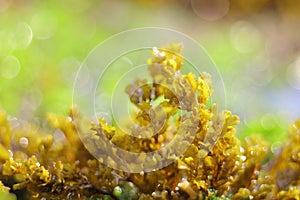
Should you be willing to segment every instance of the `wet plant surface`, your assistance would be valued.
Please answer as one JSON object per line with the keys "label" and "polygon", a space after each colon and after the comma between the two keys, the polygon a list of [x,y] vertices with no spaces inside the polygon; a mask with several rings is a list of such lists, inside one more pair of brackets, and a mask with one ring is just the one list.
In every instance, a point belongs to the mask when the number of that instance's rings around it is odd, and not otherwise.
{"label": "wet plant surface", "polygon": [[[126,91],[131,101],[137,108],[130,117],[134,120],[135,127],[131,130],[131,135],[126,134],[113,124],[108,124],[103,118],[99,118],[97,123],[83,120],[77,108],[71,108],[68,116],[48,114],[47,119],[50,125],[57,130],[57,138],[41,128],[29,123],[24,123],[16,127],[12,126],[5,111],[0,110],[0,195],[1,199],[75,199],[87,199],[91,200],[106,199],[212,199],[299,199],[300,193],[300,120],[289,126],[288,138],[279,149],[271,152],[269,143],[258,135],[251,135],[240,141],[236,136],[236,127],[239,123],[239,117],[226,110],[218,110],[217,105],[208,103],[213,91],[213,85],[209,74],[203,73],[196,75],[191,73],[183,74],[179,71],[184,64],[184,60],[180,55],[183,48],[177,44],[171,44],[165,48],[153,48],[152,57],[148,61],[148,69],[154,84],[148,84],[146,80],[140,79],[127,86]],[[91,147],[96,144],[92,141],[101,141],[101,137],[106,137],[114,144],[126,151],[139,153],[138,163],[147,163],[147,167],[151,168],[151,164],[160,168],[133,174],[128,169],[135,170],[144,169],[146,166],[129,166],[121,170],[117,170],[105,166],[101,160],[113,165],[116,159],[123,160],[118,155],[118,149],[111,148],[109,155],[103,155],[97,160],[87,151],[78,134],[82,129],[82,125],[89,126]],[[158,156],[148,160],[144,155],[149,152],[158,150],[169,144],[175,138],[178,151],[171,152],[167,149]],[[94,146],[95,150],[100,152],[108,147],[104,146]],[[171,163],[165,166],[160,162],[166,157]],[[180,152],[185,146],[189,147],[181,155]],[[137,137],[140,133],[149,138]]]}

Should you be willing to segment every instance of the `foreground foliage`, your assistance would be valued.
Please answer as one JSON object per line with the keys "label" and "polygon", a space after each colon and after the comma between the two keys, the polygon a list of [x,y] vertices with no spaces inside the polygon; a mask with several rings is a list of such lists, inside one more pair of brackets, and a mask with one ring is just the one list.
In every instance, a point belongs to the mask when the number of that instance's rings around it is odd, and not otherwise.
{"label": "foreground foliage", "polygon": [[[92,132],[92,136],[95,140],[104,135],[113,143],[123,149],[141,154],[161,149],[175,137],[183,133],[184,137],[179,138],[178,149],[191,140],[188,148],[181,156],[163,155],[174,160],[171,164],[161,169],[149,172],[133,173],[119,171],[107,167],[93,157],[86,149],[78,135],[82,119],[76,109],[70,109],[69,116],[59,116],[51,113],[47,117],[53,128],[57,129],[55,134],[49,134],[34,125],[24,123],[18,126],[12,126],[4,111],[0,111],[0,197],[6,199],[16,199],[14,194],[23,199],[137,199],[143,200],[152,199],[299,199],[300,193],[300,120],[290,126],[288,139],[282,147],[272,154],[267,143],[260,136],[252,135],[241,141],[236,137],[236,126],[239,122],[239,118],[228,111],[218,111],[217,106],[213,104],[208,105],[213,88],[209,74],[203,73],[197,77],[191,73],[185,75],[180,73],[184,60],[180,55],[182,47],[176,44],[171,44],[167,49],[153,49],[153,58],[148,60],[148,68],[153,81],[152,85],[145,79],[137,80],[130,85],[126,89],[132,103],[137,106],[137,111],[132,114],[136,125],[131,135],[126,134],[117,128],[107,123],[103,118],[99,118],[99,123],[86,122]],[[137,134],[150,134],[149,138],[140,138]],[[152,159],[153,165],[160,161],[158,157]],[[113,160],[109,155],[104,159]]]}

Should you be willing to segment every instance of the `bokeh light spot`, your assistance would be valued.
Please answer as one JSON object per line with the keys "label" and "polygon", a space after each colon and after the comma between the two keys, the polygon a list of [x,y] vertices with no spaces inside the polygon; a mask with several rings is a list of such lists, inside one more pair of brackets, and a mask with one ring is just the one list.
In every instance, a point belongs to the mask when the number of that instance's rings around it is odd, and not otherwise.
{"label": "bokeh light spot", "polygon": [[0,56],[3,56],[11,54],[13,52],[14,48],[12,37],[12,35],[10,31],[6,30],[2,30],[1,32],[0,30]]}
{"label": "bokeh light spot", "polygon": [[264,129],[269,130],[273,129],[277,124],[276,125],[276,121],[273,116],[274,115],[269,114],[265,114],[261,119],[261,124]]}
{"label": "bokeh light spot", "polygon": [[24,23],[19,23],[14,30],[13,35],[14,35],[13,39],[14,43],[14,49],[24,49],[29,46],[32,40],[33,35],[31,27],[28,24]]}
{"label": "bokeh light spot", "polygon": [[57,28],[57,20],[53,14],[49,12],[44,12],[38,13],[32,17],[30,25],[31,25],[33,32],[35,38],[40,39],[48,39],[52,37],[56,32]]}
{"label": "bokeh light spot", "polygon": [[248,77],[251,82],[252,85],[257,86],[259,87],[264,86],[270,83],[274,77],[274,71],[272,67],[270,67],[271,63],[270,59],[269,61],[266,54],[261,54],[251,62],[247,68],[246,73],[250,75],[249,77]]}
{"label": "bokeh light spot", "polygon": [[223,17],[227,14],[229,10],[230,2],[227,0],[209,0],[203,1],[195,0],[191,0],[191,5],[194,12],[200,17],[206,20],[211,21],[217,20],[222,18]]}
{"label": "bokeh light spot", "polygon": [[70,11],[70,12],[79,13],[83,12],[87,10],[91,7],[92,3],[92,1],[85,1],[69,0],[64,0],[60,2],[62,3],[60,4],[63,4],[64,8]]}
{"label": "bokeh light spot", "polygon": [[300,90],[300,56],[299,56],[294,63],[291,64],[288,68],[286,74],[286,78],[291,87],[296,88],[294,89]]}
{"label": "bokeh light spot", "polygon": [[75,78],[76,76],[77,69],[79,68],[81,64],[79,60],[77,58],[73,57],[66,57],[60,62],[59,67],[60,68],[62,72],[61,73],[63,77],[66,81],[66,82],[72,86]]}
{"label": "bokeh light spot", "polygon": [[6,78],[9,79],[13,78],[19,74],[21,66],[19,61],[16,57],[12,56],[6,56],[0,63],[0,77]]}
{"label": "bokeh light spot", "polygon": [[11,0],[0,0],[0,13],[3,12],[4,12],[9,8],[11,4]]}
{"label": "bokeh light spot", "polygon": [[263,40],[264,42],[262,35],[258,29],[252,24],[246,21],[238,21],[232,26],[230,34],[232,44],[236,50],[242,53],[250,53],[259,50],[259,48],[263,46]]}
{"label": "bokeh light spot", "polygon": [[20,126],[21,123],[20,122],[17,118],[12,116],[8,116],[9,125],[10,125],[12,129],[17,128],[19,126]]}

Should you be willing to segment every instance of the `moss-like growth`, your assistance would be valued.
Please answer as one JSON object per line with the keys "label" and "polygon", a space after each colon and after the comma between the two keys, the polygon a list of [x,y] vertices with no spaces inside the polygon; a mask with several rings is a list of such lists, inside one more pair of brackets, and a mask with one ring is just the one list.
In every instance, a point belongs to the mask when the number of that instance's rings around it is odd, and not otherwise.
{"label": "moss-like growth", "polygon": [[[65,137],[57,138],[30,124],[24,124],[18,127],[11,128],[4,111],[0,111],[0,181],[0,199],[14,199],[14,195],[8,192],[12,191],[23,199],[94,199],[138,199],[142,200],[157,199],[299,199],[300,193],[300,120],[291,126],[288,139],[278,152],[270,157],[269,145],[261,137],[254,135],[241,142],[236,136],[236,126],[239,122],[239,118],[228,111],[218,111],[216,105],[208,106],[208,102],[213,90],[209,74],[203,73],[197,77],[193,74],[181,74],[180,69],[184,63],[184,59],[180,55],[182,49],[181,45],[172,44],[167,48],[153,49],[153,57],[147,61],[150,74],[153,80],[152,85],[143,79],[137,80],[130,85],[126,89],[131,101],[139,109],[132,115],[136,125],[129,136],[100,117],[99,123],[85,122],[93,133],[92,137],[96,140],[104,135],[113,143],[125,150],[142,154],[139,159],[144,160],[143,153],[151,152],[160,149],[178,135],[183,135],[178,139],[178,150],[183,145],[188,143],[188,148],[182,155],[173,157],[166,152],[162,157],[169,157],[174,161],[167,166],[150,172],[132,173],[119,171],[106,166],[92,156],[85,148],[78,134],[82,120],[75,108],[70,109],[69,116],[58,116],[50,113],[47,118],[52,126],[63,133]],[[147,138],[133,137],[139,134],[151,135]],[[153,158],[152,163],[157,164],[161,158]],[[108,154],[105,158],[110,162],[111,158]],[[112,148],[111,152],[119,151]]]}

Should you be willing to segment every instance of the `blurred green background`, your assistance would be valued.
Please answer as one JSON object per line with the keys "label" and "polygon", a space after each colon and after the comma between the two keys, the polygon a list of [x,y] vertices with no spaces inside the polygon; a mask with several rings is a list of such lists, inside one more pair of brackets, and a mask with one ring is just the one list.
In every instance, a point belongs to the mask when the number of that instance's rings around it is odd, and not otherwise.
{"label": "blurred green background", "polygon": [[216,64],[223,78],[226,90],[227,109],[240,116],[239,136],[243,137],[251,133],[261,133],[276,146],[284,139],[288,124],[300,117],[300,1],[294,0],[212,0],[208,1],[196,0],[111,0],[107,1],[61,0],[44,1],[36,0],[0,0],[0,107],[6,110],[11,116],[15,116],[19,119],[36,122],[43,118],[46,112],[66,113],[72,102],[72,88],[76,72],[88,53],[99,43],[112,35],[131,28],[150,27],[160,27],[173,29],[188,35],[196,40],[205,48]]}

